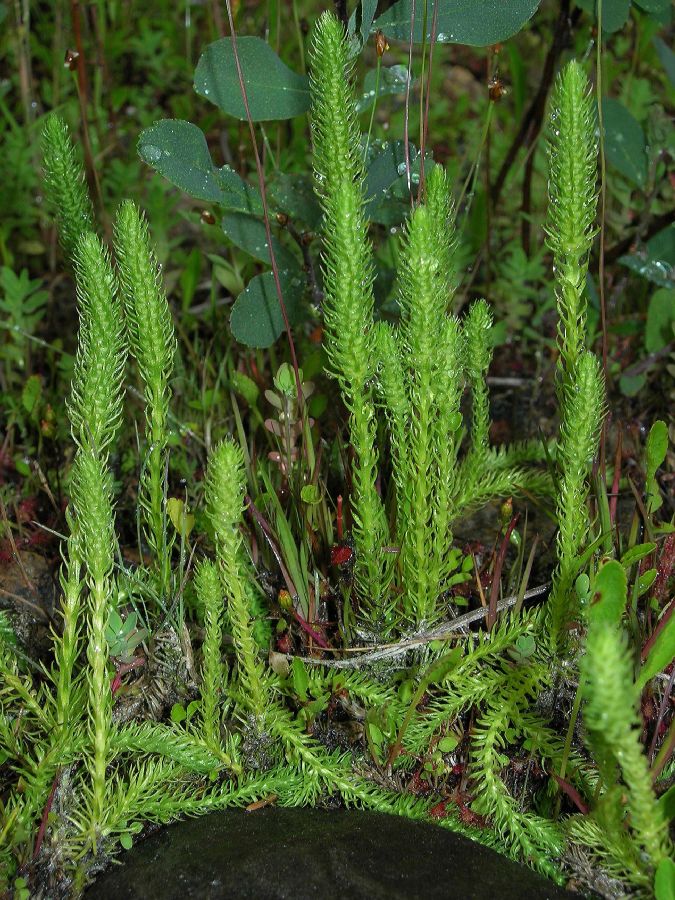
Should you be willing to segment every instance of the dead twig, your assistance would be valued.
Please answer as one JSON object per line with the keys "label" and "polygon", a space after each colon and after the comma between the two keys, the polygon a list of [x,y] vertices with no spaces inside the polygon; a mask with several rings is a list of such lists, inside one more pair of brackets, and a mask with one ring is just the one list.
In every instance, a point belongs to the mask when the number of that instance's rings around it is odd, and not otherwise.
{"label": "dead twig", "polygon": [[[344,669],[365,667],[373,663],[403,655],[411,649],[436,641],[449,639],[466,630],[469,625],[488,616],[488,608],[480,608],[466,613],[433,629],[414,634],[396,643],[367,647],[335,648],[333,652],[362,653],[359,657],[336,660],[329,660],[287,655],[287,659],[290,663],[294,658],[298,658],[308,665],[322,665],[327,667]],[[542,595],[548,590],[551,583],[547,582],[524,593],[523,600]],[[514,606],[518,601],[518,595],[513,595],[497,603],[497,612],[501,612]]]}

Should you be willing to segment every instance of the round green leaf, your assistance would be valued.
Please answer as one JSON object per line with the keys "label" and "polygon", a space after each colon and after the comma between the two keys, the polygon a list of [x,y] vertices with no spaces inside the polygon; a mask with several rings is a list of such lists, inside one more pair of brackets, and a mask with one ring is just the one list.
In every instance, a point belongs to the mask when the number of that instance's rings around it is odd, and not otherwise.
{"label": "round green leaf", "polygon": [[652,13],[657,12],[662,12],[666,10],[670,7],[672,0],[635,0],[636,5],[646,12]]}
{"label": "round green leaf", "polygon": [[362,92],[356,103],[357,112],[361,113],[370,108],[377,98],[389,95],[405,93],[409,82],[407,66],[396,65],[391,67],[382,67],[380,73],[380,82],[376,91],[377,81],[377,70],[371,70],[367,72],[364,80]]}
{"label": "round green leaf", "polygon": [[316,230],[320,227],[322,218],[322,210],[314,192],[312,177],[301,174],[278,173],[270,187],[270,192],[277,207],[293,219],[303,223],[311,230]]}
{"label": "round green leaf", "polygon": [[[234,303],[230,318],[230,325],[233,335],[237,341],[251,347],[264,348],[271,346],[285,329],[272,272],[267,272],[253,278]],[[298,319],[304,287],[303,282],[297,270],[293,273],[280,273],[280,279],[285,306],[291,323]]]}
{"label": "round green leaf", "polygon": [[654,885],[654,895],[657,900],[675,900],[675,862],[671,859],[666,857],[661,860],[656,871]]}
{"label": "round green leaf", "polygon": [[645,185],[647,177],[647,163],[646,140],[642,127],[627,109],[616,99],[604,98],[602,103],[605,137],[605,150],[608,161],[632,182],[641,188]]}
{"label": "round green leaf", "polygon": [[[271,261],[264,222],[253,216],[239,212],[228,212],[223,216],[221,223],[223,231],[234,244],[261,262],[271,265]],[[272,236],[272,247],[278,267],[289,270],[298,267],[295,258],[276,238]]]}
{"label": "round green leaf", "polygon": [[133,838],[131,834],[127,833],[122,833],[119,839],[121,846],[126,850],[130,850],[133,844]]}
{"label": "round green leaf", "polygon": [[589,617],[592,623],[600,622],[605,625],[619,626],[626,605],[627,597],[627,581],[625,569],[618,561],[613,560],[606,563],[599,571],[596,577],[594,587],[595,595],[589,608]]}
{"label": "round green leaf", "polygon": [[[456,0],[450,2],[439,0],[436,33],[436,40],[440,43],[456,43],[474,46],[485,46],[503,41],[517,33],[532,16],[540,4],[540,0]],[[383,31],[388,38],[406,41],[410,39],[410,27],[412,12],[412,0],[400,0],[375,21],[374,27]],[[413,35],[414,42],[421,42],[423,38],[423,6],[416,2]],[[434,13],[434,2],[429,2],[427,13],[427,39],[430,39]]]}
{"label": "round green leaf", "polygon": [[[307,78],[294,72],[285,65],[266,42],[257,37],[245,36],[237,39],[237,48],[252,121],[264,121],[288,119],[307,112],[310,105],[309,82]],[[224,112],[241,120],[247,119],[231,38],[224,38],[209,45],[201,56],[195,72],[194,86],[197,93],[207,98]]]}
{"label": "round green leaf", "polygon": [[190,195],[198,199],[220,203],[224,202],[224,193],[217,179],[217,172],[213,164],[203,132],[194,124],[181,120],[169,119],[160,121],[141,132],[138,142],[138,153],[144,161],[173,184]]}
{"label": "round green leaf", "polygon": [[642,247],[632,254],[625,255],[619,258],[619,262],[626,266],[639,275],[662,287],[672,288],[675,281],[675,225],[669,225],[656,234]]}
{"label": "round green leaf", "polygon": [[[602,30],[606,33],[613,33],[623,28],[627,21],[630,13],[631,0],[603,0],[602,7]],[[597,0],[576,0],[577,5],[583,9],[597,20]]]}
{"label": "round green leaf", "polygon": [[645,333],[645,347],[648,353],[658,352],[673,340],[673,332],[675,324],[675,289],[667,289],[663,288],[656,291],[652,296],[649,303]]}
{"label": "round green leaf", "polygon": [[[658,55],[672,85],[675,85],[675,53],[660,37],[656,36],[653,39],[653,43],[656,49]],[[668,5],[671,0],[667,0]]]}

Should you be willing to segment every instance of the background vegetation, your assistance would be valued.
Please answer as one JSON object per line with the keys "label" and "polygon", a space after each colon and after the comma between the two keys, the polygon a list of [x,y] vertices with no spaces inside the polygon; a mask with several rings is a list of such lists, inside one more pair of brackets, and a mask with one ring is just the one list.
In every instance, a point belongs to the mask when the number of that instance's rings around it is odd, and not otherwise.
{"label": "background vegetation", "polygon": [[[364,193],[343,207],[331,179],[335,113],[310,110],[310,81],[340,56],[336,43],[309,47],[320,7],[303,1],[231,4],[249,102],[246,110],[228,32],[227,10],[219,3],[54,2],[0,4],[0,151],[5,171],[0,239],[0,603],[6,682],[0,743],[0,835],[10,884],[18,891],[75,891],[108,855],[130,844],[144,821],[275,796],[282,802],[314,802],[334,789],[349,801],[418,817],[429,816],[607,897],[629,890],[672,897],[662,821],[672,817],[672,688],[673,454],[667,437],[674,396],[673,56],[670,2],[603,0],[601,41],[593,2],[514,0],[505,31],[470,4],[453,15],[421,3],[336,5],[348,25],[357,89],[350,162]],[[550,161],[558,130],[550,114],[557,74],[571,58],[594,80],[585,115],[599,141],[599,214],[595,217],[595,145],[588,148],[588,202],[569,227],[584,235],[574,262],[552,199],[567,174]],[[406,639],[455,615],[482,611],[488,627],[469,636],[463,655],[411,652],[386,685],[355,671],[313,667],[341,647]],[[579,666],[579,683],[558,683],[559,717],[542,701],[546,657],[536,608],[508,619],[496,601],[513,596],[520,612],[529,586],[547,583],[553,573],[551,644]],[[358,242],[333,257],[359,260],[363,327],[339,315],[340,276],[321,262],[345,210],[368,219],[372,259]],[[462,331],[429,294],[428,320],[415,320],[427,248],[442,258]],[[67,777],[82,756],[92,784],[73,834],[57,828],[50,808],[71,809]],[[425,337],[469,346],[465,373],[405,368],[429,352]],[[604,406],[588,348],[602,363],[608,409],[596,464],[593,422],[585,446],[577,428],[582,411]],[[411,200],[426,189],[430,220],[404,224]],[[201,806],[190,792],[190,779],[211,772],[211,792]],[[583,611],[583,643],[566,648],[568,619]],[[76,709],[97,711],[78,729],[52,730]],[[447,385],[438,423],[423,399],[439,384]],[[162,798],[156,787],[170,770],[181,772],[175,794]],[[355,753],[371,779],[357,780],[341,750]],[[498,680],[505,682],[511,709],[489,700]],[[444,213],[439,168],[443,164],[453,203]],[[580,411],[565,392],[590,384]],[[282,768],[275,740],[306,781]],[[53,722],[38,712],[53,685]],[[79,869],[61,847],[88,853]],[[93,226],[100,238],[79,242],[80,231]],[[322,213],[335,225],[322,244]],[[603,676],[584,659],[608,660]],[[402,370],[386,368],[404,346]],[[463,465],[458,482],[437,479]],[[467,517],[494,495],[501,503]],[[453,509],[447,521],[427,511]],[[17,783],[29,801],[16,806]]]}

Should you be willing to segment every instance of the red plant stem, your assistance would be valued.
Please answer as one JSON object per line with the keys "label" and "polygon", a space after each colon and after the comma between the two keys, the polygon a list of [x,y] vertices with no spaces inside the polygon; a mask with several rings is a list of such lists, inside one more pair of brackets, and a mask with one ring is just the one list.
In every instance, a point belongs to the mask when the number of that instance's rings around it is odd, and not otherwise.
{"label": "red plant stem", "polygon": [[672,670],[668,684],[661,701],[658,712],[653,735],[648,754],[650,761],[653,761],[660,728],[668,707],[675,680],[675,668]]}
{"label": "red plant stem", "polygon": [[622,453],[622,432],[619,430],[616,452],[615,456],[614,471],[609,507],[610,517],[610,521],[613,527],[615,522],[619,492],[621,471]]}
{"label": "red plant stem", "polygon": [[411,186],[411,169],[409,145],[409,121],[410,99],[410,90],[412,75],[412,62],[415,10],[415,0],[411,0],[410,40],[408,54],[408,61],[407,78],[405,100],[404,127],[404,151],[406,171],[407,188],[410,196],[411,207],[414,203]]}
{"label": "red plant stem", "polygon": [[641,662],[645,661],[658,635],[664,628],[675,611],[675,597],[670,602],[665,612],[659,621],[650,637],[643,646],[641,652]]}
{"label": "red plant stem", "polygon": [[671,722],[668,734],[663,745],[656,758],[651,773],[652,781],[656,782],[665,767],[673,754],[675,750],[675,717]]}
{"label": "red plant stem", "polygon": [[[250,497],[246,495],[245,500],[246,508],[260,527],[276,559],[291,597],[297,596],[297,590],[283,561],[281,553],[276,545],[274,536],[271,528],[261,513],[257,510]],[[290,612],[306,633],[323,649],[328,649],[329,645],[323,637],[310,626],[307,622],[295,609],[291,608]]]}
{"label": "red plant stem", "polygon": [[342,495],[338,495],[337,500],[337,534],[338,542],[343,542],[343,499]]}
{"label": "red plant stem", "polygon": [[80,16],[80,5],[79,0],[71,0],[71,18],[75,45],[77,52],[77,89],[80,108],[85,165],[89,175],[89,180],[95,190],[99,210],[104,213],[102,192],[95,164],[89,135],[88,116],[88,87],[86,71],[84,46],[82,40]]}
{"label": "red plant stem", "polygon": [[431,81],[433,69],[433,58],[437,29],[437,17],[439,4],[440,0],[435,0],[432,20],[431,41],[429,53],[429,60],[427,78],[426,92],[424,100],[424,114],[423,125],[420,137],[420,178],[418,192],[418,204],[424,194],[425,180],[425,152],[428,129],[430,103],[431,85]]}
{"label": "red plant stem", "polygon": [[278,563],[283,578],[290,595],[293,596],[297,595],[297,591],[290,575],[283,561],[281,553],[276,544],[276,538],[269,524],[256,507],[250,496],[246,495],[245,500],[245,507],[248,512],[261,529]]}
{"label": "red plant stem", "polygon": [[500,547],[495,564],[491,587],[487,620],[487,630],[490,632],[496,621],[497,613],[497,601],[499,590],[501,575],[506,553],[511,535],[521,515],[517,514],[510,521]]}
{"label": "red plant stem", "polygon": [[144,657],[138,656],[128,663],[122,663],[117,669],[111,683],[111,694],[114,696],[117,691],[120,687],[122,683],[122,676],[130,671],[143,666],[146,661]]}
{"label": "red plant stem", "polygon": [[657,576],[654,582],[653,589],[653,596],[659,601],[665,599],[669,581],[675,562],[675,533],[671,533],[666,538],[657,565]]}
{"label": "red plant stem", "polygon": [[295,609],[291,608],[290,613],[300,626],[315,642],[321,649],[330,649],[330,646],[326,640],[316,631],[302,617]]}
{"label": "red plant stem", "polygon": [[44,838],[48,821],[49,814],[52,806],[59,780],[61,776],[61,770],[58,770],[54,778],[48,798],[44,808],[35,844],[33,856],[33,862],[39,854]]}
{"label": "red plant stem", "polygon": [[296,383],[298,408],[303,409],[303,397],[298,362],[289,319],[280,282],[278,267],[273,247],[265,179],[249,105],[246,87],[238,53],[236,33],[232,11],[231,0],[226,0],[233,54],[253,150],[255,158],[259,187],[262,203],[266,236],[275,286],[284,324],[288,339],[289,346]]}
{"label": "red plant stem", "polygon": [[567,781],[556,774],[552,773],[553,777],[563,792],[568,796],[583,815],[587,815],[589,811],[589,807],[584,801],[577,789]]}

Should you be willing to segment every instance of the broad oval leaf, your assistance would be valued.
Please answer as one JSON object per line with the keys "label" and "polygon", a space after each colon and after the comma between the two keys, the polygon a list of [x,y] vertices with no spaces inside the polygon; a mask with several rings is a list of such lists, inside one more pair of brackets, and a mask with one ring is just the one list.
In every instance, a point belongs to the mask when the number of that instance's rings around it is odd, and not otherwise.
{"label": "broad oval leaf", "polygon": [[638,683],[641,689],[657,674],[670,665],[673,660],[673,654],[675,646],[675,616],[672,612],[666,613],[660,623],[660,628],[657,635],[652,644],[638,676]]}
{"label": "broad oval leaf", "polygon": [[357,100],[356,106],[359,113],[371,108],[376,99],[388,95],[405,93],[409,81],[407,67],[400,65],[389,67],[382,67],[380,71],[380,83],[377,87],[377,70],[369,70],[366,74],[361,95]]}
{"label": "broad oval leaf", "polygon": [[[438,0],[436,39],[439,43],[456,43],[474,46],[485,46],[503,41],[517,33],[532,16],[542,0],[452,0]],[[413,0],[399,0],[374,22],[374,27],[383,31],[387,37],[405,41],[409,40]],[[416,2],[413,35],[414,42],[421,42],[423,38],[423,6]],[[427,40],[431,37],[435,3],[431,2],[428,6],[426,19],[427,25]]]}
{"label": "broad oval leaf", "polygon": [[[288,68],[266,42],[259,38],[251,36],[244,36],[237,39],[237,48],[252,121],[264,121],[288,119],[302,114],[308,110],[310,105],[309,80]],[[247,119],[240,83],[230,38],[224,38],[209,45],[201,56],[195,72],[194,87],[196,92],[210,100],[224,112],[241,120]]]}
{"label": "broad oval leaf", "polygon": [[303,223],[311,230],[316,230],[320,227],[322,219],[322,210],[314,191],[312,178],[308,175],[292,173],[279,173],[270,186],[270,192],[277,207],[293,219]]}
{"label": "broad oval leaf", "polygon": [[[253,278],[234,303],[230,318],[231,331],[236,340],[250,347],[263,348],[271,346],[284,331],[284,323],[272,272],[266,272]],[[280,280],[284,302],[291,325],[298,321],[304,286],[300,273],[297,269],[294,273],[280,272]]]}
{"label": "broad oval leaf", "polygon": [[[271,265],[270,254],[264,222],[260,219],[242,212],[228,212],[223,216],[221,223],[223,231],[234,244],[261,262]],[[279,269],[293,269],[297,267],[295,257],[272,235],[272,247]]]}
{"label": "broad oval leaf", "polygon": [[675,289],[660,288],[651,296],[649,303],[645,333],[645,349],[650,353],[655,353],[661,350],[673,341],[675,325]]}
{"label": "broad oval leaf", "polygon": [[618,561],[613,560],[606,563],[598,572],[594,586],[595,595],[588,610],[588,616],[591,622],[595,623],[600,622],[607,626],[619,626],[627,601],[627,581],[625,569]]}
{"label": "broad oval leaf", "polygon": [[[630,12],[631,0],[603,0],[602,7],[602,30],[606,33],[613,33],[623,28],[629,18]],[[597,20],[597,0],[576,0],[578,6],[579,6]]]}
{"label": "broad oval leaf", "polygon": [[619,258],[619,262],[643,277],[662,287],[671,288],[675,286],[675,225],[671,224],[656,234],[641,248],[632,253]]}
{"label": "broad oval leaf", "polygon": [[644,131],[638,122],[619,100],[604,98],[602,104],[605,139],[605,150],[608,161],[632,182],[641,188],[645,185],[647,177],[647,155]]}
{"label": "broad oval leaf", "polygon": [[217,171],[213,164],[203,132],[195,125],[186,121],[174,119],[166,119],[157,122],[141,132],[138,141],[138,152],[142,159],[174,185],[197,199],[223,203],[225,194],[218,181]]}
{"label": "broad oval leaf", "polygon": [[646,12],[655,13],[666,11],[671,5],[672,0],[635,0],[637,6]]}
{"label": "broad oval leaf", "polygon": [[672,85],[675,85],[675,53],[660,37],[656,36],[653,39],[653,43],[663,66]]}
{"label": "broad oval leaf", "polygon": [[258,191],[246,182],[228,165],[218,169],[213,164],[204,134],[198,127],[188,121],[173,119],[159,121],[140,133],[138,144],[138,152],[142,159],[174,185],[196,199],[214,202],[227,208],[253,212],[262,212],[262,205]]}

